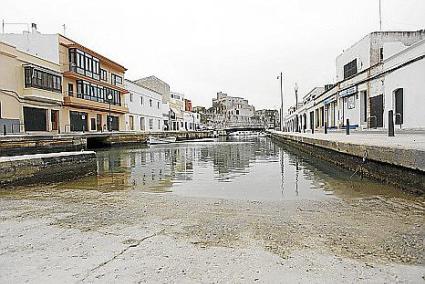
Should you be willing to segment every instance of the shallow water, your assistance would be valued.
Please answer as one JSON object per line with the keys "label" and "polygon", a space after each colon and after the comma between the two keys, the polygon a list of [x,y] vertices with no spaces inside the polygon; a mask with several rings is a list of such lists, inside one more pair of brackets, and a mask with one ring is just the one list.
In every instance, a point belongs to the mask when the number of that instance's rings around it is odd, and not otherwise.
{"label": "shallow water", "polygon": [[305,154],[299,153],[294,150],[277,145],[268,138],[257,138],[253,140],[230,140],[226,141],[144,146],[139,148],[116,148],[98,151],[98,175],[60,184],[56,188],[97,190],[102,191],[136,190],[146,192],[175,194],[185,196],[264,201],[295,200],[320,200],[336,198],[350,198],[374,196],[378,195],[385,196],[410,197],[394,187],[352,175],[352,172],[340,169],[328,163],[314,159]]}

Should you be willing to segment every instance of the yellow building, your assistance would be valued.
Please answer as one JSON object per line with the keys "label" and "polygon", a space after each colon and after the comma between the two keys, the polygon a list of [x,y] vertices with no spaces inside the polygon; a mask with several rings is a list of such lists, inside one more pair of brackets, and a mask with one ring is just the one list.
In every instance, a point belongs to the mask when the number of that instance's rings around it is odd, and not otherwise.
{"label": "yellow building", "polygon": [[63,102],[62,89],[62,77],[60,71],[60,65],[27,53],[20,51],[14,46],[0,42],[0,132],[14,133],[23,132],[59,132],[59,119]]}
{"label": "yellow building", "polygon": [[124,74],[126,70],[123,66],[59,34],[59,61],[64,80],[63,82],[64,88],[64,108],[62,114],[63,126],[66,132],[71,131],[105,131],[110,130],[114,131],[125,130],[125,113],[129,111],[125,105],[124,94],[129,93],[124,88]]}
{"label": "yellow building", "polygon": [[[0,122],[14,128],[18,127],[22,131],[55,131],[59,132],[110,131],[126,130],[125,115],[129,110],[125,105],[124,95],[128,92],[124,87],[124,74],[127,68],[60,34],[41,34],[34,23],[31,32],[25,32],[21,34],[0,34],[0,39],[2,43],[0,78],[0,87],[8,91],[1,91],[0,101],[4,100],[1,116],[13,120]],[[25,81],[24,71],[28,72],[28,76],[35,76],[33,80]],[[32,104],[31,110],[27,107],[22,108],[22,104]],[[14,99],[14,106],[5,108],[5,104],[11,105]],[[31,103],[27,102],[30,96],[32,99]]]}

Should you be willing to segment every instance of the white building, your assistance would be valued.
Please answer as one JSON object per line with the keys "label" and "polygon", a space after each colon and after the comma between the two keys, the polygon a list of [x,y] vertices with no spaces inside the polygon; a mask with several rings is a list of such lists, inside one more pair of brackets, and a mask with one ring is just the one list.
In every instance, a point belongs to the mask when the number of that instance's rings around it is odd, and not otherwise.
{"label": "white building", "polygon": [[[303,107],[294,110],[286,117],[284,122],[285,128],[291,131],[305,131],[313,129],[323,129],[325,125],[329,128],[344,128],[348,122],[351,128],[359,129],[378,128],[388,128],[388,114],[389,110],[394,110],[394,121],[399,128],[425,128],[425,118],[417,106],[424,102],[423,90],[425,82],[421,79],[424,73],[425,50],[424,46],[425,30],[408,32],[375,32],[368,35],[336,58],[336,71],[338,82],[333,85],[327,86],[313,96],[309,94],[304,97]],[[297,121],[300,127],[296,127]]]}
{"label": "white building", "polygon": [[125,80],[125,88],[130,92],[126,96],[125,100],[129,110],[125,117],[126,123],[126,131],[162,131],[164,128],[164,107],[162,101],[162,95],[146,87],[141,86],[129,80]]}
{"label": "white building", "polygon": [[168,101],[170,108],[170,122],[171,130],[177,131],[180,130],[185,130],[184,123],[184,111],[185,107],[184,100],[184,94],[179,93],[175,92],[171,92],[170,97]]}
{"label": "white building", "polygon": [[[385,71],[396,69],[385,76],[383,82],[384,96],[384,113],[387,114],[389,110],[393,110],[394,116],[394,122],[397,128],[408,128],[413,129],[418,128],[425,129],[425,115],[421,107],[425,105],[425,40],[423,40],[386,59],[383,64]],[[384,127],[388,126],[388,115],[384,115]]]}

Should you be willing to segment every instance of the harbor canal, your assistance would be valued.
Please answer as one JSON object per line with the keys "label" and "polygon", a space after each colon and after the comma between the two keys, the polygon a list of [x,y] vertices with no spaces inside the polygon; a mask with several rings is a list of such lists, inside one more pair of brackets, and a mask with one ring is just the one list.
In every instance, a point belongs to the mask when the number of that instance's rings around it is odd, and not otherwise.
{"label": "harbor canal", "polygon": [[42,282],[59,280],[63,282],[201,282],[317,282],[403,282],[420,283],[425,276],[425,201],[423,197],[411,195],[391,186],[367,179],[282,145],[276,144],[265,136],[252,139],[240,139],[104,149],[97,151],[98,174],[71,181],[48,185],[28,186],[11,189],[0,189],[0,282]]}

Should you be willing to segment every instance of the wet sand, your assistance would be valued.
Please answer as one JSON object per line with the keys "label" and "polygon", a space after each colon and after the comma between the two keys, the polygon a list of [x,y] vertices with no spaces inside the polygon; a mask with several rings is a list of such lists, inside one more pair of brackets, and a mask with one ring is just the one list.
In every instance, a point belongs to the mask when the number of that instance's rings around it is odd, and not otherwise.
{"label": "wet sand", "polygon": [[0,190],[0,283],[44,282],[116,282],[227,283],[253,282],[270,283],[297,282],[319,283],[328,282],[376,282],[425,283],[425,203],[423,198],[380,197],[376,196],[294,201],[248,201],[186,197],[173,194],[155,194],[134,190],[103,191],[46,186],[11,190]]}

